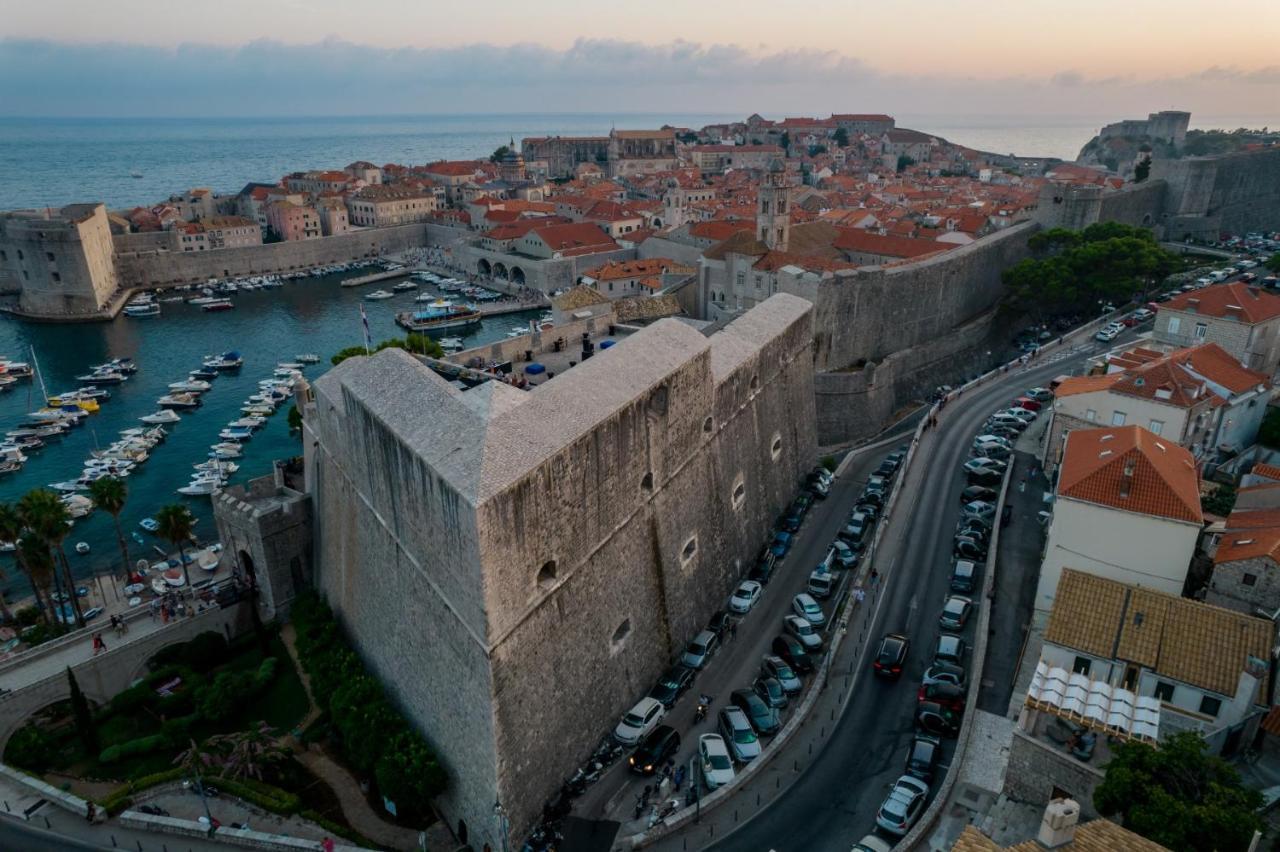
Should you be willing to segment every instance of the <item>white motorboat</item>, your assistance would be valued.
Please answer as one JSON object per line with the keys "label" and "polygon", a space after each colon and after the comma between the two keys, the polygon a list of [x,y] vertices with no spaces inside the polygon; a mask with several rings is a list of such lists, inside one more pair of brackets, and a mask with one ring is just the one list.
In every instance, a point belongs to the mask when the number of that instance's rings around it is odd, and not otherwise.
{"label": "white motorboat", "polygon": [[177,489],[177,493],[187,496],[208,496],[223,486],[225,480],[217,476],[194,479],[190,484],[181,488]]}
{"label": "white motorboat", "polygon": [[214,458],[206,461],[195,464],[194,468],[199,471],[208,471],[230,475],[236,473],[239,469],[239,465],[232,461]]}
{"label": "white motorboat", "polygon": [[313,353],[305,353],[295,356],[295,360],[300,363],[306,365],[314,364],[318,363],[320,359],[319,356]]}
{"label": "white motorboat", "polygon": [[131,303],[125,306],[122,312],[125,316],[139,318],[161,316],[161,307],[157,302],[147,301],[148,302],[135,304]]}
{"label": "white motorboat", "polygon": [[243,358],[237,351],[230,351],[215,355],[207,356],[202,365],[207,368],[219,371],[225,371],[239,369],[243,364]]}
{"label": "white motorboat", "polygon": [[230,459],[242,457],[243,449],[240,444],[231,442],[222,442],[212,445],[211,450],[211,456],[220,459]]}
{"label": "white motorboat", "polygon": [[68,513],[71,518],[76,519],[89,515],[94,509],[94,504],[92,500],[85,496],[73,492],[65,495],[60,498]]}
{"label": "white motorboat", "polygon": [[181,418],[177,412],[171,409],[163,409],[151,414],[140,417],[139,420],[144,423],[151,424],[161,424],[178,422]]}
{"label": "white motorboat", "polygon": [[66,493],[74,493],[86,489],[87,485],[79,480],[68,480],[59,482],[52,483],[48,486],[53,490]]}
{"label": "white motorboat", "polygon": [[211,384],[207,381],[196,379],[189,379],[168,384],[169,390],[177,392],[188,392],[201,393],[207,391],[211,388]]}
{"label": "white motorboat", "polygon": [[157,404],[162,408],[186,410],[193,409],[201,405],[199,397],[190,393],[175,393],[162,396],[157,400]]}
{"label": "white motorboat", "polygon": [[90,551],[90,545],[86,542],[81,541],[76,544],[75,547],[76,552],[81,555],[87,555]]}
{"label": "white motorboat", "polygon": [[364,298],[367,300],[383,300],[392,298],[394,293],[384,290],[379,289],[367,294]]}
{"label": "white motorboat", "polygon": [[227,427],[240,427],[252,429],[256,429],[266,424],[267,421],[265,417],[254,415],[249,415],[230,422]]}
{"label": "white motorboat", "polygon": [[418,285],[417,283],[411,280],[405,280],[394,285],[392,289],[396,292],[403,292],[417,289]]}

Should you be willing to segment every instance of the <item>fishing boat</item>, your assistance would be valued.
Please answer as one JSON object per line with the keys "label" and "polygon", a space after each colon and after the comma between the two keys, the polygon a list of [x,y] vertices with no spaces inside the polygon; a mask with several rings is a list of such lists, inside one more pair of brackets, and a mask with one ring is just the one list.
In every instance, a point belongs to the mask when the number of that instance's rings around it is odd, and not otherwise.
{"label": "fishing boat", "polygon": [[233,302],[228,299],[215,299],[201,306],[202,310],[208,312],[218,312],[230,310],[234,308]]}
{"label": "fishing boat", "polygon": [[90,545],[86,542],[83,541],[76,543],[75,548],[76,552],[81,555],[87,555],[90,551]]}
{"label": "fishing boat", "polygon": [[153,533],[157,532],[159,526],[158,522],[153,518],[148,517],[143,519],[139,523],[139,527],[148,532]]}
{"label": "fishing boat", "polygon": [[296,361],[304,365],[309,365],[318,363],[320,359],[319,356],[313,353],[304,353],[295,356],[295,361]]}
{"label": "fishing boat", "polygon": [[188,410],[193,409],[201,405],[199,397],[190,393],[176,393],[167,395],[160,397],[157,401],[157,405],[163,408],[183,410]]}
{"label": "fishing boat", "polygon": [[138,318],[161,316],[161,310],[160,306],[157,302],[150,301],[140,304],[130,304],[126,305],[122,312],[126,316]]}
{"label": "fishing boat", "polygon": [[483,315],[472,305],[456,305],[447,300],[440,299],[429,303],[424,309],[396,314],[396,323],[410,331],[431,333],[448,329],[461,328],[479,324]]}
{"label": "fishing boat", "polygon": [[221,372],[238,369],[243,366],[243,357],[237,351],[229,351],[216,355],[207,356],[202,365],[207,368]]}
{"label": "fishing boat", "polygon": [[392,298],[394,293],[384,290],[379,289],[365,295],[365,300],[383,300]]}
{"label": "fishing boat", "polygon": [[162,409],[152,414],[141,416],[139,420],[144,423],[151,424],[158,424],[178,422],[181,418],[173,409]]}
{"label": "fishing boat", "polygon": [[403,292],[417,289],[418,285],[417,283],[411,280],[405,280],[394,285],[392,289],[396,292]]}

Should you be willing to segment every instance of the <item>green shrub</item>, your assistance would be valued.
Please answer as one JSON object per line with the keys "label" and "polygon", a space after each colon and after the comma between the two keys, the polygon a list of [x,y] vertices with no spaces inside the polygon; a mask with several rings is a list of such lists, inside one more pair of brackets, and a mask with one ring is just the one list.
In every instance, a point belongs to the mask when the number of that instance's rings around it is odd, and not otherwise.
{"label": "green shrub", "polygon": [[247,698],[251,696],[254,684],[254,673],[223,671],[218,674],[212,683],[201,689],[195,698],[196,707],[202,717],[213,722],[222,721],[232,716]]}
{"label": "green shrub", "polygon": [[260,690],[264,689],[270,686],[275,677],[279,660],[275,657],[267,657],[261,663],[254,677],[254,681],[255,687]]}
{"label": "green shrub", "polygon": [[296,813],[301,806],[301,798],[295,794],[277,787],[250,779],[211,778],[207,781],[225,792],[275,813],[286,816]]}
{"label": "green shrub", "polygon": [[155,734],[107,747],[100,753],[98,758],[101,763],[113,763],[126,758],[153,752],[162,748],[167,748],[171,746],[170,740],[163,734]]}
{"label": "green shrub", "polygon": [[38,773],[46,772],[55,759],[58,750],[55,738],[43,729],[29,723],[13,734],[8,743],[4,753],[5,762]]}
{"label": "green shrub", "polygon": [[445,790],[448,777],[428,745],[418,734],[406,730],[389,739],[375,767],[375,778],[380,792],[387,798],[396,803],[401,813],[411,819],[427,816],[430,812],[428,807],[430,800]]}
{"label": "green shrub", "polygon": [[353,829],[333,821],[313,809],[307,809],[298,813],[302,818],[319,826],[331,834],[338,836],[362,848],[377,849],[377,845]]}
{"label": "green shrub", "polygon": [[188,642],[175,644],[162,649],[151,659],[150,666],[155,669],[178,664],[187,666],[199,672],[207,671],[226,661],[228,654],[228,642],[222,634],[214,631],[207,631],[199,634]]}
{"label": "green shrub", "polygon": [[154,690],[144,681],[121,692],[112,698],[109,704],[109,709],[112,714],[121,715],[129,715],[138,711],[155,696]]}
{"label": "green shrub", "polygon": [[168,719],[161,724],[161,734],[171,746],[177,747],[185,745],[189,739],[190,729],[199,718],[198,714],[194,714]]}
{"label": "green shrub", "polygon": [[131,807],[134,801],[126,788],[110,795],[99,802],[100,807],[110,816],[114,817]]}
{"label": "green shrub", "polygon": [[174,768],[139,777],[127,784],[129,791],[138,792],[161,784],[180,779],[184,776],[185,772],[182,767],[174,767]]}
{"label": "green shrub", "polygon": [[38,609],[33,606],[28,606],[17,610],[13,613],[16,624],[20,627],[27,627],[37,623],[40,619],[40,614]]}
{"label": "green shrub", "polygon": [[821,463],[826,470],[834,473],[838,465],[834,455],[827,455],[822,458]]}

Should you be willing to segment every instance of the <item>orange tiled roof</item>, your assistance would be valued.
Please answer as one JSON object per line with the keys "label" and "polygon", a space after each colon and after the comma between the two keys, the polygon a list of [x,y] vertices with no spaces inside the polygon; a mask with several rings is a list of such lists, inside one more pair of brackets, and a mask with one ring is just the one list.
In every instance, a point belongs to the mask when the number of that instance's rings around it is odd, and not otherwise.
{"label": "orange tiled roof", "polygon": [[915,258],[947,250],[953,247],[930,240],[921,240],[907,237],[883,236],[858,229],[842,229],[841,233],[834,243],[835,247],[842,250],[902,259],[907,258]]}
{"label": "orange tiled roof", "polygon": [[552,250],[564,254],[583,254],[606,251],[618,248],[617,244],[597,224],[586,222],[545,225],[540,222],[533,232]]}
{"label": "orange tiled roof", "polygon": [[1200,315],[1218,318],[1232,317],[1249,324],[1259,323],[1280,316],[1280,297],[1263,289],[1240,282],[1232,282],[1212,285],[1201,290],[1194,290],[1175,297],[1159,309],[1194,313]]}
{"label": "orange tiled roof", "polygon": [[1190,452],[1173,442],[1165,440],[1138,426],[1072,430],[1068,435],[1060,470],[1058,495],[1119,509],[1199,524],[1203,519],[1199,496],[1199,475]]}
{"label": "orange tiled roof", "polygon": [[1253,467],[1251,472],[1255,475],[1263,478],[1280,482],[1280,466],[1264,463],[1256,463]]}

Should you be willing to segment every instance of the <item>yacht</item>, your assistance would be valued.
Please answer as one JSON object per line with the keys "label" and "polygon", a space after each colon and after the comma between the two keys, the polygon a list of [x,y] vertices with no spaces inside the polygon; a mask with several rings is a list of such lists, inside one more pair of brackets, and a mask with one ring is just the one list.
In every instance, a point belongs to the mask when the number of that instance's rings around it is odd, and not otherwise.
{"label": "yacht", "polygon": [[211,385],[208,381],[196,379],[190,379],[168,384],[169,391],[182,392],[202,393],[210,389]]}
{"label": "yacht", "polygon": [[403,292],[417,289],[418,285],[417,283],[411,280],[405,280],[394,285],[392,289],[396,292]]}
{"label": "yacht", "polygon": [[0,375],[19,378],[30,377],[33,375],[33,368],[29,363],[10,360],[6,358],[0,358]]}
{"label": "yacht", "polygon": [[185,410],[193,409],[201,405],[199,397],[190,393],[176,393],[160,397],[157,401],[157,405],[163,408]]}
{"label": "yacht", "polygon": [[394,293],[384,290],[379,289],[365,295],[365,300],[383,300],[392,298]]}
{"label": "yacht", "polygon": [[144,423],[151,424],[161,424],[178,422],[181,418],[176,411],[169,409],[162,409],[154,413],[140,417],[139,420]]}
{"label": "yacht", "polygon": [[189,372],[189,378],[196,380],[211,380],[216,378],[219,374],[217,370],[210,368],[203,368]]}
{"label": "yacht", "polygon": [[122,312],[126,316],[138,318],[161,316],[161,310],[160,305],[156,302],[149,301],[142,304],[130,304],[126,305]]}
{"label": "yacht", "polygon": [[295,356],[296,361],[304,365],[309,365],[318,363],[320,360],[319,356],[313,353],[306,353]]}
{"label": "yacht", "polygon": [[195,479],[186,486],[177,489],[177,493],[187,496],[205,496],[210,495],[216,490],[222,487],[224,480],[219,476],[211,476]]}
{"label": "yacht", "polygon": [[243,366],[243,357],[237,351],[228,351],[218,355],[206,356],[203,366],[207,368],[221,372],[238,369]]}

